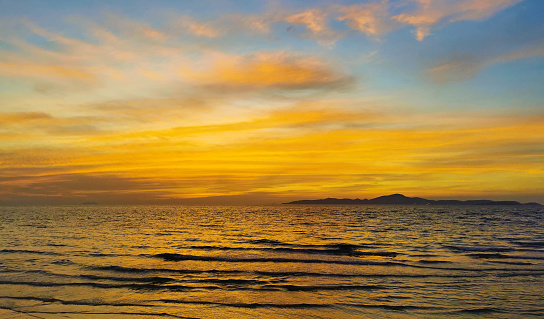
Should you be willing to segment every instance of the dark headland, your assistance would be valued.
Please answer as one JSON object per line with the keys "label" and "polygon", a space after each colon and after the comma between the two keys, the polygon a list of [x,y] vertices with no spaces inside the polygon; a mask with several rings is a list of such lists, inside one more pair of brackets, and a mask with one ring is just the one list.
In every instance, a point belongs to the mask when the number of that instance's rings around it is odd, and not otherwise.
{"label": "dark headland", "polygon": [[468,200],[464,201],[458,200],[431,200],[418,197],[407,197],[401,194],[394,194],[390,195],[382,196],[372,199],[351,199],[345,198],[341,199],[335,198],[331,198],[312,200],[301,200],[284,203],[283,204],[317,205],[355,205],[384,204],[418,205],[527,205],[542,206],[541,204],[533,202],[529,203],[522,203],[515,201],[503,201],[481,200]]}

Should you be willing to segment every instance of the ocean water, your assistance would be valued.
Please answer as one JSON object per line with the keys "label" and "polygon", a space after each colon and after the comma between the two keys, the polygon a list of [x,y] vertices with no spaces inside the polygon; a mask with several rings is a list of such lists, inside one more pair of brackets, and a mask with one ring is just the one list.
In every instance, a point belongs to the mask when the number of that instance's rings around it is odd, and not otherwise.
{"label": "ocean water", "polygon": [[5,318],[445,318],[544,318],[544,210],[538,207],[504,206],[393,206],[296,206],[206,207],[134,206],[0,207],[0,317]]}

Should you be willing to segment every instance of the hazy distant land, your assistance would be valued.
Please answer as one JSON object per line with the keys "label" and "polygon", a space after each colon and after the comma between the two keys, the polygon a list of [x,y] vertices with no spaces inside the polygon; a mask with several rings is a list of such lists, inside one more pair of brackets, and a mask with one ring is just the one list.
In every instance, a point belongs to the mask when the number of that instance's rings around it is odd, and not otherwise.
{"label": "hazy distant land", "polygon": [[401,194],[394,194],[390,195],[382,196],[371,199],[354,199],[344,198],[340,199],[336,198],[331,198],[312,200],[300,200],[284,203],[282,204],[302,204],[306,205],[310,204],[317,205],[356,205],[379,204],[397,204],[420,205],[531,205],[542,206],[541,204],[534,202],[526,203],[522,203],[515,201],[503,201],[481,200],[468,200],[464,201],[460,200],[433,200],[417,197],[408,197]]}

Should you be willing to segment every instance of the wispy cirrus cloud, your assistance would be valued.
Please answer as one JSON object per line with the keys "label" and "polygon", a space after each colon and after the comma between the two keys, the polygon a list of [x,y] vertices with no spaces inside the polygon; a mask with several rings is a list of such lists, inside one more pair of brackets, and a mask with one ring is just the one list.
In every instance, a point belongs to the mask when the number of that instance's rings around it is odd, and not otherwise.
{"label": "wispy cirrus cloud", "polygon": [[[160,31],[125,18],[121,19],[108,18],[104,26],[88,20],[75,20],[76,25],[82,28],[87,37],[72,37],[47,30],[30,22],[24,23],[30,32],[54,44],[45,46],[37,44],[29,38],[7,39],[17,51],[0,51],[0,76],[17,78],[30,83],[43,93],[58,91],[74,93],[79,89],[94,92],[106,96],[121,94],[164,94],[165,90],[174,90],[181,87],[206,86],[252,89],[274,88],[285,89],[324,89],[349,85],[354,79],[342,73],[334,64],[316,56],[284,51],[255,51],[250,53],[232,54],[213,47],[186,45],[186,39],[176,37],[171,33]],[[221,34],[216,27],[183,17],[176,21],[188,32],[201,37],[215,37]],[[329,32],[325,26],[311,26],[310,31],[320,36]],[[294,22],[308,24],[305,17],[291,16]]]}
{"label": "wispy cirrus cloud", "polygon": [[407,3],[414,2],[417,6],[416,10],[412,12],[402,13],[392,17],[401,23],[415,27],[414,35],[419,42],[431,34],[431,30],[445,24],[465,20],[478,20],[490,17],[497,12],[520,2],[524,0],[496,0],[492,1],[472,0],[406,0]]}
{"label": "wispy cirrus cloud", "polygon": [[[262,25],[259,29],[269,33],[273,24],[280,22],[285,22],[295,25],[301,25],[307,29],[307,33],[302,33],[303,36],[312,38],[325,45],[331,45],[344,36],[343,31],[330,27],[330,22],[335,20],[345,22],[348,27],[364,34],[374,39],[380,39],[382,36],[406,26],[415,26],[414,34],[417,40],[421,41],[426,37],[430,35],[432,30],[459,21],[487,19],[495,14],[524,0],[498,0],[492,1],[470,0],[404,0],[393,2],[386,0],[375,0],[355,5],[333,5],[327,8],[315,8],[293,13],[282,12],[274,14],[264,13],[260,20]],[[398,13],[401,7],[404,12]]]}
{"label": "wispy cirrus cloud", "polygon": [[207,22],[203,23],[189,16],[182,16],[184,17],[174,18],[173,21],[168,23],[168,33],[174,35],[182,33],[187,33],[199,37],[210,38],[214,38],[223,34],[223,31],[221,30],[211,22]]}
{"label": "wispy cirrus cloud", "polygon": [[325,9],[311,9],[306,11],[285,17],[284,21],[291,24],[305,26],[307,32],[302,35],[315,39],[320,43],[326,45],[331,45],[344,36],[338,32],[333,30],[328,24],[329,14]]}
{"label": "wispy cirrus cloud", "polygon": [[[77,15],[55,23],[23,21],[0,35],[0,97],[0,201],[26,202],[32,199],[45,202],[98,201],[103,203],[176,201],[190,197],[221,201],[248,198],[278,198],[308,194],[319,196],[359,196],[364,189],[378,196],[384,192],[422,189],[421,184],[438,194],[473,193],[487,191],[497,192],[510,183],[513,191],[524,190],[542,180],[543,118],[517,115],[492,117],[502,110],[486,109],[487,115],[471,113],[438,114],[439,109],[466,103],[440,99],[447,106],[425,109],[406,97],[416,91],[434,103],[432,89],[412,77],[421,73],[418,62],[427,66],[441,54],[445,57],[423,73],[438,83],[468,79],[487,66],[544,55],[541,43],[533,35],[518,37],[527,27],[508,33],[506,39],[517,38],[513,43],[499,44],[500,31],[487,41],[498,45],[474,44],[482,34],[459,33],[455,40],[436,39],[445,46],[434,47],[434,40],[420,45],[407,31],[386,36],[401,29],[414,29],[417,39],[424,40],[430,33],[461,21],[486,19],[521,1],[429,0],[368,0],[349,6],[322,2],[252,11],[204,13],[189,17],[186,11],[163,19],[147,16],[142,20],[111,14],[86,18]],[[491,23],[506,27],[504,16]],[[451,47],[467,54],[450,55]],[[371,55],[382,57],[370,63]],[[420,112],[408,112],[410,105]]]}
{"label": "wispy cirrus cloud", "polygon": [[394,30],[401,26],[392,19],[389,10],[390,5],[388,0],[381,0],[383,1],[378,1],[349,6],[338,6],[334,8],[342,14],[338,19],[340,21],[345,21],[348,26],[352,29],[363,33],[373,38],[377,38]]}
{"label": "wispy cirrus cloud", "polygon": [[163,42],[168,40],[168,36],[165,32],[151,26],[147,24],[112,13],[108,13],[106,16],[106,24],[120,34],[124,38],[130,38],[142,41]]}
{"label": "wispy cirrus cloud", "polygon": [[482,69],[491,65],[509,62],[534,57],[544,57],[544,44],[537,44],[532,46],[519,49],[515,49],[505,53],[492,56],[476,56],[468,53],[464,54],[455,54],[445,60],[440,62],[435,66],[425,71],[425,74],[434,81],[441,84],[451,82],[468,80],[474,77]]}
{"label": "wispy cirrus cloud", "polygon": [[30,61],[16,61],[12,62],[0,62],[0,75],[15,78],[31,78],[49,82],[60,81],[75,81],[87,84],[92,84],[97,81],[97,77],[89,70],[84,68],[70,67],[65,67],[61,65],[57,65],[35,64]]}

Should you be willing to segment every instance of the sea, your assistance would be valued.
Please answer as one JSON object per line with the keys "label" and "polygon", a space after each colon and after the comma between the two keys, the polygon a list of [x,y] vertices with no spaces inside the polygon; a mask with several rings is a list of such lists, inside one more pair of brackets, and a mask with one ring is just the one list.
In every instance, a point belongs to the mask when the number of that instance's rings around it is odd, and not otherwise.
{"label": "sea", "polygon": [[342,206],[292,205],[261,206],[88,206],[31,207],[0,207],[0,318],[343,318],[544,318],[544,208],[536,206],[414,206],[392,205]]}

